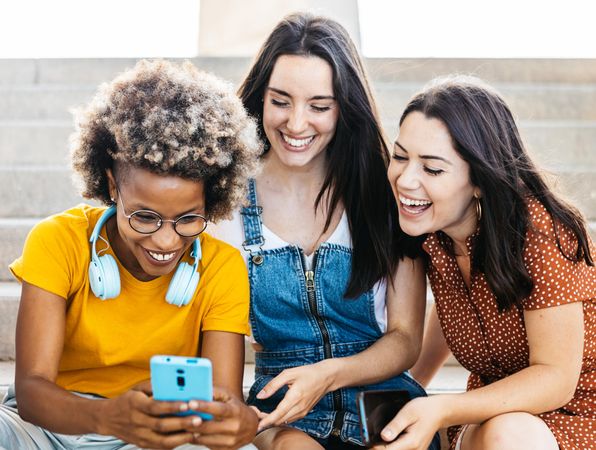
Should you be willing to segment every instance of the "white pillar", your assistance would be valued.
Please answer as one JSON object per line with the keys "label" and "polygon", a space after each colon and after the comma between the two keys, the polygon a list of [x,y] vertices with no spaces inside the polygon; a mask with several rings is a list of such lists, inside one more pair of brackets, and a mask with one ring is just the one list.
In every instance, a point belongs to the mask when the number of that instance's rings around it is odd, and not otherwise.
{"label": "white pillar", "polygon": [[357,0],[201,0],[200,7],[199,42],[199,56],[254,56],[275,25],[286,15],[293,12],[304,11],[327,16],[341,23],[346,29],[356,44],[360,49],[360,32]]}

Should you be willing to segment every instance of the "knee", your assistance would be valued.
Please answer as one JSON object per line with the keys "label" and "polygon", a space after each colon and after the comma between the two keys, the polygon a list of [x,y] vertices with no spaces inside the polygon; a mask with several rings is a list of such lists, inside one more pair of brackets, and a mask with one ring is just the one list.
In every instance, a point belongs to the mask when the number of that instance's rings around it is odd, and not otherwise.
{"label": "knee", "polygon": [[552,448],[546,443],[551,439],[556,444],[552,435],[544,423],[538,418],[528,413],[509,413],[500,415],[488,420],[478,427],[475,432],[476,436],[476,444],[470,448],[480,448],[484,450],[520,450],[541,449]]}
{"label": "knee", "polygon": [[265,431],[258,435],[254,442],[259,449],[272,450],[322,450],[323,448],[312,438],[300,430],[288,428],[274,428],[269,430]]}

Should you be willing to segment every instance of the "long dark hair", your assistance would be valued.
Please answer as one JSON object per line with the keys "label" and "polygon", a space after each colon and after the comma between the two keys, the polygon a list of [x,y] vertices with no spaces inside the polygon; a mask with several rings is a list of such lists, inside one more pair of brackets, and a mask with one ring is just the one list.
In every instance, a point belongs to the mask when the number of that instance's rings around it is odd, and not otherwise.
{"label": "long dark hair", "polygon": [[[417,111],[423,113],[426,117],[438,119],[447,127],[455,149],[470,166],[471,183],[479,188],[482,194],[480,199],[482,211],[479,236],[472,257],[472,267],[483,272],[501,311],[522,306],[522,300],[529,295],[534,286],[523,260],[523,250],[530,221],[527,203],[529,197],[533,197],[542,203],[553,219],[558,247],[565,257],[576,262],[583,260],[590,265],[594,264],[589,249],[589,242],[584,221],[578,210],[560,199],[551,191],[525,149],[513,116],[505,101],[492,88],[476,78],[464,76],[455,76],[436,80],[410,101],[400,119],[400,126],[408,114]],[[577,249],[575,255],[567,255],[562,250],[558,230],[561,225],[571,231],[577,240]]]}
{"label": "long dark hair", "polygon": [[[262,122],[264,92],[278,57],[285,55],[317,56],[327,62],[333,70],[333,91],[338,104],[339,116],[336,132],[326,151],[327,169],[323,185],[316,199],[315,208],[319,205],[326,192],[330,193],[328,202],[329,212],[325,226],[327,230],[336,207],[341,199],[346,210],[353,244],[351,278],[345,294],[347,298],[354,298],[366,291],[382,278],[391,280],[400,256],[398,241],[398,227],[395,202],[386,175],[388,163],[388,150],[383,137],[376,108],[362,62],[354,45],[345,29],[333,20],[304,13],[286,16],[274,29],[260,50],[250,71],[239,90],[239,95],[249,113],[258,120],[262,137],[267,141]],[[266,152],[270,146],[266,143]]]}

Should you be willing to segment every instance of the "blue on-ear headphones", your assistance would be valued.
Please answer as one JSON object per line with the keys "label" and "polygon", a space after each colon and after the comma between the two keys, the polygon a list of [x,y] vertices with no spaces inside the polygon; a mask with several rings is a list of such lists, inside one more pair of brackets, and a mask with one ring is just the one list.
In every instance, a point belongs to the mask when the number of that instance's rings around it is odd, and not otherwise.
{"label": "blue on-ear headphones", "polygon": [[[91,249],[91,261],[89,267],[89,276],[91,289],[95,296],[103,300],[115,298],[120,295],[120,279],[117,264],[114,258],[110,255],[98,256],[96,249],[96,243],[103,226],[111,216],[116,215],[116,206],[110,206],[99,218],[90,237]],[[193,266],[183,261],[179,264],[168,288],[166,295],[166,302],[179,307],[189,304],[192,299],[200,278],[197,268],[202,256],[200,241],[198,238],[194,240],[191,255],[194,259]]]}

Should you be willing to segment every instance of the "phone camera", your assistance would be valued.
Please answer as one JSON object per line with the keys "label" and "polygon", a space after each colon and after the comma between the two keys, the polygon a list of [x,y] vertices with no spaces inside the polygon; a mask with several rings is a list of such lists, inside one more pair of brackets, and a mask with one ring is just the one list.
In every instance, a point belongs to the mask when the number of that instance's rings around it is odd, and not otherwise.
{"label": "phone camera", "polygon": [[184,387],[185,385],[185,378],[181,376],[178,376],[177,379],[177,385],[180,387]]}

